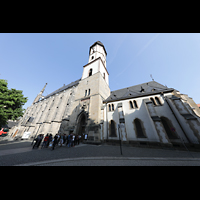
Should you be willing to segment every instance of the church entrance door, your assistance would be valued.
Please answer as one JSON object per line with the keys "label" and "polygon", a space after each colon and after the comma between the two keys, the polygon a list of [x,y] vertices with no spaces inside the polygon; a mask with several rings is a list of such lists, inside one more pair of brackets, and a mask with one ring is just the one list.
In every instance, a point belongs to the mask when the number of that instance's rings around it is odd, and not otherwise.
{"label": "church entrance door", "polygon": [[85,134],[86,120],[86,115],[83,113],[79,116],[77,128],[77,132],[75,132],[79,135],[81,135],[81,143],[83,141],[84,137],[83,133],[84,134]]}

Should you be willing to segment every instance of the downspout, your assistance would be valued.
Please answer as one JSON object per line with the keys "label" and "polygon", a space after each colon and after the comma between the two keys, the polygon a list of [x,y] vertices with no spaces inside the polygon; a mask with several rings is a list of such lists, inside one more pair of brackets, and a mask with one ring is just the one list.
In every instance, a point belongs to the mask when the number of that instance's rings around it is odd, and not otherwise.
{"label": "downspout", "polygon": [[190,143],[191,143],[190,139],[189,139],[184,130],[176,115],[173,110],[168,101],[168,98],[163,95],[163,97],[166,101],[173,114],[179,125],[185,136],[189,142]]}

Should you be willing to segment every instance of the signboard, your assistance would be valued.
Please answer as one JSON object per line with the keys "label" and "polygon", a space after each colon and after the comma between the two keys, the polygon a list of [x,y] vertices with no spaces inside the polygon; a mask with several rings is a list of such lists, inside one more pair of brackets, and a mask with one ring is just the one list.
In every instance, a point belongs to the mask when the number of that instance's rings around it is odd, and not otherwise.
{"label": "signboard", "polygon": [[24,132],[23,137],[22,135],[22,139],[28,139],[31,133],[32,132]]}

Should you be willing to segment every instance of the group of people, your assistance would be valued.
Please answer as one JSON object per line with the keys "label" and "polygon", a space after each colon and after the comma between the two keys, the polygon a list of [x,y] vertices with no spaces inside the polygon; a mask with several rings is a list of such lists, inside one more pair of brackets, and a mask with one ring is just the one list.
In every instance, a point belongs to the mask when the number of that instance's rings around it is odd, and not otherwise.
{"label": "group of people", "polygon": [[[52,147],[52,150],[54,150],[56,145],[60,144],[61,148],[64,143],[67,147],[73,147],[78,144],[78,146],[81,139],[81,135],[76,135],[73,133],[72,133],[67,136],[66,134],[62,135],[60,134],[56,134],[53,138],[52,134],[48,134],[45,136],[45,138],[43,134],[39,134],[37,138],[36,137],[35,142],[33,146],[33,150],[36,146],[37,149],[40,145],[42,141],[41,150],[44,146],[44,148]],[[43,138],[43,136],[44,138],[44,141]]]}

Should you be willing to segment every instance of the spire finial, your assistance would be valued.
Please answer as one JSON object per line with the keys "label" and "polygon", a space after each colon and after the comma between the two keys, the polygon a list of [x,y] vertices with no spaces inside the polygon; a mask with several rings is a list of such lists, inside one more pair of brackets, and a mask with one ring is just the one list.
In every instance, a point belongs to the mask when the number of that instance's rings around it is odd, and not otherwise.
{"label": "spire finial", "polygon": [[46,83],[42,90],[40,92],[37,96],[33,102],[33,104],[37,102],[37,100],[38,102],[40,98],[41,98],[44,91],[46,87],[47,83]]}
{"label": "spire finial", "polygon": [[154,80],[152,74],[150,74],[150,76],[152,79],[153,82]]}

